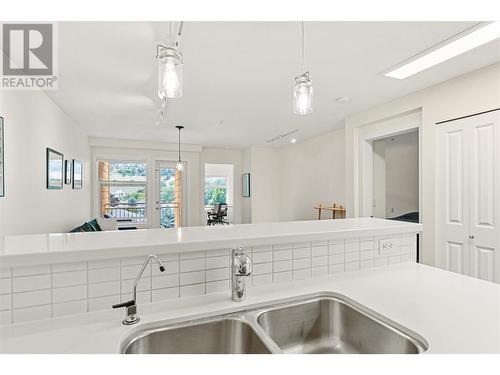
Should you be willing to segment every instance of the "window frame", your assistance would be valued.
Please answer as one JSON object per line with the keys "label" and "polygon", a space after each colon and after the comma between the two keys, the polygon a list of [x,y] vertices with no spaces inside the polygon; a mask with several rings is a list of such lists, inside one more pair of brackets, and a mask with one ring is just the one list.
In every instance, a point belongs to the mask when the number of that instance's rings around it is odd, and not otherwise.
{"label": "window frame", "polygon": [[[149,186],[149,165],[147,161],[143,159],[117,158],[110,157],[100,157],[95,159],[96,177],[97,184],[96,185],[96,193],[97,197],[96,202],[97,217],[103,218],[101,211],[101,190],[103,186],[114,187],[143,187],[144,191],[144,216],[138,220],[133,218],[118,218],[118,227],[129,226],[135,224],[143,226],[149,224],[149,196],[148,192]],[[100,178],[99,171],[99,162],[119,163],[142,164],[145,166],[146,173],[145,174],[145,181],[105,181]]]}
{"label": "window frame", "polygon": [[[204,186],[203,199],[204,207],[207,208],[214,206],[209,204],[208,205],[205,201],[205,197],[207,192],[207,190],[214,189],[225,189],[226,193],[226,202],[224,203],[227,203],[227,194],[229,189],[228,184],[228,180],[230,179],[226,176],[216,175],[205,175],[204,180]],[[206,186],[206,182],[207,178],[212,178],[223,179],[225,182],[225,186],[216,185],[218,186],[212,186],[208,188]]]}

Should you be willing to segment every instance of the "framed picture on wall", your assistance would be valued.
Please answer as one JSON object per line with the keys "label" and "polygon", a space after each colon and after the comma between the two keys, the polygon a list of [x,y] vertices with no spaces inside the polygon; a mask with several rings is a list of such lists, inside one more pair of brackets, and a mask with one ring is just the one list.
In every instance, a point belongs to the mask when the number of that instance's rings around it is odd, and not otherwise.
{"label": "framed picture on wall", "polygon": [[72,183],[72,162],[68,160],[65,160],[65,184],[68,185]]}
{"label": "framed picture on wall", "polygon": [[0,197],[4,197],[5,195],[5,190],[4,171],[4,130],[3,119],[4,118],[0,117]]}
{"label": "framed picture on wall", "polygon": [[63,154],[50,148],[46,148],[46,185],[47,189],[63,189],[64,163],[64,158]]}
{"label": "framed picture on wall", "polygon": [[72,173],[72,177],[73,189],[78,189],[76,190],[82,189],[83,183],[83,166],[81,161],[74,159],[73,158]]}
{"label": "framed picture on wall", "polygon": [[246,173],[242,175],[242,193],[243,197],[250,197],[250,173]]}

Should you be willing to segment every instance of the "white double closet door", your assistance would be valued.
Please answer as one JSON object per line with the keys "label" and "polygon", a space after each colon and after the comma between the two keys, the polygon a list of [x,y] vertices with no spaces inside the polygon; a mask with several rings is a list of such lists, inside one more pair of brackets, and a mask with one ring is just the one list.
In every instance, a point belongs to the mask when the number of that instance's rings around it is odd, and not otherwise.
{"label": "white double closet door", "polygon": [[438,259],[440,267],[452,271],[495,282],[500,283],[500,112],[498,110],[437,125],[439,129],[438,196]]}

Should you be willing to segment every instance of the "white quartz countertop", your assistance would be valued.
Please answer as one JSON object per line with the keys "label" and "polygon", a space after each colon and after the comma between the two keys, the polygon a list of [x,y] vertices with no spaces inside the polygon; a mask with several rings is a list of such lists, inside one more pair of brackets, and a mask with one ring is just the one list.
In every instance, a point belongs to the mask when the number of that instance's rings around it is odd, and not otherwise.
{"label": "white quartz countertop", "polygon": [[140,323],[133,327],[122,326],[123,311],[97,312],[50,320],[0,327],[0,353],[119,353],[120,341],[141,325],[156,321],[209,315],[232,312],[281,299],[321,292],[332,292],[341,294],[365,306],[415,332],[426,340],[429,346],[426,353],[500,353],[500,285],[418,264],[407,263],[374,269],[325,277],[249,289],[248,299],[241,303],[232,302],[228,292],[181,300],[176,300],[155,304],[139,305]]}
{"label": "white quartz countertop", "polygon": [[352,218],[348,219],[249,224],[239,224],[223,226],[204,226],[169,229],[148,229],[125,231],[98,232],[0,236],[0,267],[9,267],[103,259],[107,258],[146,255],[151,252],[172,253],[183,251],[203,251],[240,246],[253,246],[284,243],[379,235],[389,235],[394,233],[417,232],[422,231],[422,224],[371,218]]}

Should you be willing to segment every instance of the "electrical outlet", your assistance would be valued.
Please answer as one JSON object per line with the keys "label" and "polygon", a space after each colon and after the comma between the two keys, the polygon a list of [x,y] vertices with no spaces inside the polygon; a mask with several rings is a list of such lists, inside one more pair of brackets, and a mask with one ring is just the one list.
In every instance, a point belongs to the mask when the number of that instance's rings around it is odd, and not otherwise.
{"label": "electrical outlet", "polygon": [[390,251],[393,249],[393,243],[392,239],[381,239],[379,242],[379,254],[381,255]]}

